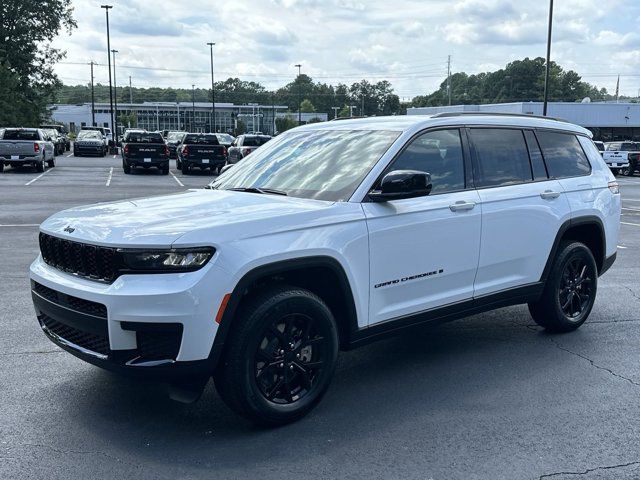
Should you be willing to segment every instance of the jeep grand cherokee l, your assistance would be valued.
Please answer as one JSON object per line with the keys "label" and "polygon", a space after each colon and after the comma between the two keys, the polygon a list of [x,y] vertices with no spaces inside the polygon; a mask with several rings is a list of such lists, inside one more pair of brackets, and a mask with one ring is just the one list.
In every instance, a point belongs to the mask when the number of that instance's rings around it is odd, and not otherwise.
{"label": "jeep grand cherokee l", "polygon": [[338,351],[353,348],[413,326],[437,323],[504,306],[527,303],[533,319],[549,331],[572,332],[585,322],[596,300],[598,279],[615,261],[621,204],[618,186],[585,128],[554,120],[524,116],[447,115],[382,117],[307,125],[286,132],[267,143],[203,189],[178,194],[71,209],[53,215],[40,226],[40,254],[30,267],[32,295],[40,327],[51,340],[72,354],[98,366],[171,382],[173,397],[194,401],[212,375],[221,398],[235,411],[256,423],[274,425],[295,421],[314,407],[326,391],[334,372]]}

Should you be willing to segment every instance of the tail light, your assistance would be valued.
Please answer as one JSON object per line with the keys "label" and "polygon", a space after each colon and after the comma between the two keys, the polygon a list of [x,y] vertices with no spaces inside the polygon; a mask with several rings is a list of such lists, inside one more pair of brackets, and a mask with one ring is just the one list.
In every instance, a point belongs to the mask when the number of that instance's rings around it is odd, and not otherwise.
{"label": "tail light", "polygon": [[189,151],[188,146],[184,146],[182,150],[182,152],[183,156],[187,156],[189,155]]}
{"label": "tail light", "polygon": [[619,185],[617,181],[613,181],[608,183],[608,187],[612,194],[619,194]]}
{"label": "tail light", "polygon": [[125,145],[124,150],[124,154],[127,155],[129,154],[129,146],[127,145]]}
{"label": "tail light", "polygon": [[169,148],[166,144],[164,147],[164,149],[165,155],[168,156],[170,155]]}
{"label": "tail light", "polygon": [[249,155],[250,154],[252,150],[248,148],[244,148],[246,149],[242,149],[242,155],[245,156]]}
{"label": "tail light", "polygon": [[39,144],[34,142],[34,151],[35,153],[39,153],[40,149],[40,145]]}
{"label": "tail light", "polygon": [[223,155],[226,156],[227,156],[228,152],[227,153],[227,149],[224,145],[223,147]]}

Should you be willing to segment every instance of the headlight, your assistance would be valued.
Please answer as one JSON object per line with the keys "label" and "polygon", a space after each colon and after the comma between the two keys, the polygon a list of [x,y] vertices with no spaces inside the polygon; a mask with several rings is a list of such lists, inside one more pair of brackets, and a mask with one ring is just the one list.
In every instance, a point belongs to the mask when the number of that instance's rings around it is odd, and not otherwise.
{"label": "headlight", "polygon": [[165,273],[174,272],[185,272],[198,270],[204,266],[215,253],[215,249],[211,247],[192,248],[163,250],[134,250],[122,249],[118,251],[121,256],[123,266],[122,273],[149,272]]}

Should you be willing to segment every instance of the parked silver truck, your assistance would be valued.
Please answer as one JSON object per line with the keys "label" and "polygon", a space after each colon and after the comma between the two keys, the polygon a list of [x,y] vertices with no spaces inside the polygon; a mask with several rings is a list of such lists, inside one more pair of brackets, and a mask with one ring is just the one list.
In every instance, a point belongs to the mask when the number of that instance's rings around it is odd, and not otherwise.
{"label": "parked silver truck", "polygon": [[0,172],[3,172],[5,166],[10,166],[14,168],[26,166],[31,166],[38,172],[43,172],[47,166],[51,168],[55,166],[55,149],[54,144],[51,139],[42,129],[30,128],[7,128],[0,132]]}

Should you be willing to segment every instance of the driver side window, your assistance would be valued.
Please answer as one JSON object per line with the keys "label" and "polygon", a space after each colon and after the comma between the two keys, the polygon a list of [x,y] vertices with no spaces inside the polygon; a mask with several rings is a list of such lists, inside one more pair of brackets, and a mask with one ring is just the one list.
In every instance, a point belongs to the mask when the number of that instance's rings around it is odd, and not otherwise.
{"label": "driver side window", "polygon": [[430,173],[433,187],[431,194],[446,193],[465,189],[465,182],[464,163],[460,133],[459,129],[445,129],[428,132],[414,139],[408,146],[396,159],[386,173],[401,170],[415,170]]}

